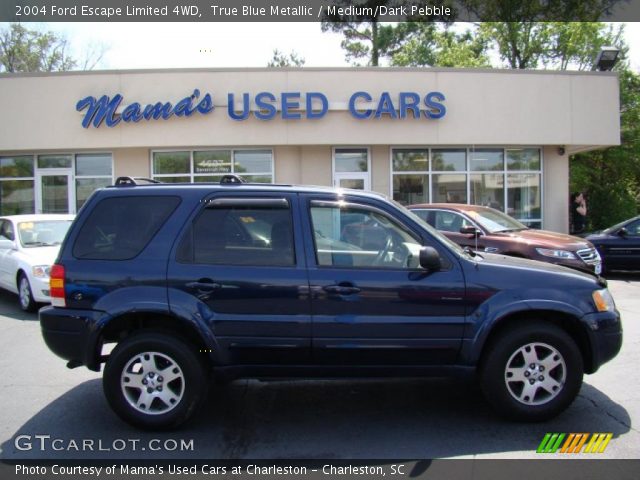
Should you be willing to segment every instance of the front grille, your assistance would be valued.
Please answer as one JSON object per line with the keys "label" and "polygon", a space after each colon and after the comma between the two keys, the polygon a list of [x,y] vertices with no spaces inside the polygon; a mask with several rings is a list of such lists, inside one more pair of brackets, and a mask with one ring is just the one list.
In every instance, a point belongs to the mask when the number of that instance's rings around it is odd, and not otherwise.
{"label": "front grille", "polygon": [[594,248],[589,248],[585,249],[579,250],[575,253],[587,264],[592,265],[596,264],[601,263],[601,259],[598,251]]}

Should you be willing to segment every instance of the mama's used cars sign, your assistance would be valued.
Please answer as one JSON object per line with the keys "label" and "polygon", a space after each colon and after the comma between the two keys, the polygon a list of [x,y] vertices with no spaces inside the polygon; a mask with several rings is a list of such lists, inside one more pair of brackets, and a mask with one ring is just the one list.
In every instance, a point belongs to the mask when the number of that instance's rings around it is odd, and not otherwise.
{"label": "mama's used cars sign", "polygon": [[[214,111],[215,107],[212,93],[201,94],[200,90],[195,89],[192,94],[181,99],[175,103],[169,102],[157,102],[144,105],[138,102],[124,104],[124,96],[118,93],[112,96],[104,95],[100,97],[88,96],[78,101],[76,105],[76,111],[85,113],[81,124],[84,128],[99,127],[104,123],[108,127],[113,127],[121,123],[134,123],[161,119],[166,120],[172,117],[189,117],[195,114],[206,115]],[[231,119],[239,121],[246,120],[252,116],[261,120],[281,119],[290,120],[323,118],[329,110],[329,101],[326,95],[320,92],[283,92],[276,94],[269,92],[261,92],[256,94],[244,93],[237,95],[231,92],[227,96],[227,114]],[[397,119],[414,118],[438,119],[445,116],[447,107],[443,104],[445,97],[441,92],[433,91],[422,95],[415,92],[402,92],[392,96],[388,91],[375,96],[365,91],[357,91],[350,96],[348,102],[348,110],[355,119],[373,119],[388,118]]]}

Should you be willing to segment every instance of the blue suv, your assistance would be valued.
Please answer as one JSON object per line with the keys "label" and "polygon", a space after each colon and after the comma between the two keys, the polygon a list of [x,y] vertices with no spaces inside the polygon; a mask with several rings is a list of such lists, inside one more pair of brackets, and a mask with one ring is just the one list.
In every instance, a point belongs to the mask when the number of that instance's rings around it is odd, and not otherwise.
{"label": "blue suv", "polygon": [[503,415],[525,421],[547,420],[567,408],[579,392],[584,373],[592,373],[618,353],[623,338],[620,317],[603,278],[546,263],[463,250],[409,211],[379,194],[325,188],[237,183],[232,176],[220,184],[140,184],[127,178],[96,192],[78,214],[67,235],[51,273],[52,306],[39,310],[44,342],[72,368],[83,365],[98,372],[104,362],[104,393],[114,411],[127,422],[148,429],[175,428],[190,418],[205,399],[211,379],[294,377],[428,376],[475,372],[487,399]]}

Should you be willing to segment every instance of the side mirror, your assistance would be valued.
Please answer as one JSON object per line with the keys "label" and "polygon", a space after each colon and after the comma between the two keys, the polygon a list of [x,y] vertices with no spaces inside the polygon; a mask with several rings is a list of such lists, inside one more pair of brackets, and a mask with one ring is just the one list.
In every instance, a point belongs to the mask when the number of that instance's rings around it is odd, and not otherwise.
{"label": "side mirror", "polygon": [[466,235],[480,236],[482,233],[479,229],[474,226],[466,226],[460,228],[460,233]]}
{"label": "side mirror", "polygon": [[420,266],[425,269],[429,271],[438,271],[441,269],[442,265],[441,259],[439,254],[436,249],[432,247],[427,246],[421,248],[419,254],[419,258]]}
{"label": "side mirror", "polygon": [[15,242],[11,240],[5,239],[7,238],[4,238],[0,239],[0,250],[8,250],[15,249],[16,247]]}
{"label": "side mirror", "polygon": [[621,237],[626,237],[628,234],[628,230],[624,227],[622,227],[619,231],[618,229],[617,235]]}

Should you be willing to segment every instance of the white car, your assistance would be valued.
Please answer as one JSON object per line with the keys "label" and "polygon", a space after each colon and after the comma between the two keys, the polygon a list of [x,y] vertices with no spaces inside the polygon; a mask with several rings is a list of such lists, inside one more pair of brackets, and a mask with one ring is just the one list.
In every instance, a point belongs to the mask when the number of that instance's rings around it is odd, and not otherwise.
{"label": "white car", "polygon": [[21,308],[26,311],[34,311],[38,303],[49,303],[49,274],[51,266],[57,257],[60,246],[75,215],[63,214],[33,214],[0,217],[0,287],[18,294]]}

